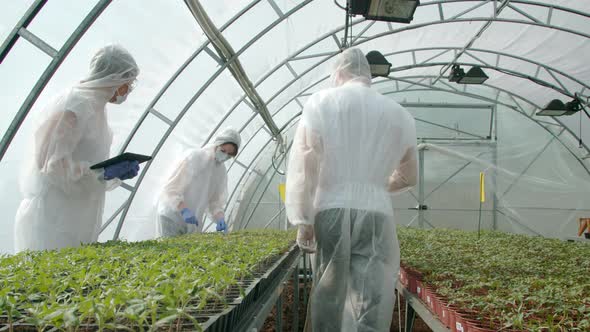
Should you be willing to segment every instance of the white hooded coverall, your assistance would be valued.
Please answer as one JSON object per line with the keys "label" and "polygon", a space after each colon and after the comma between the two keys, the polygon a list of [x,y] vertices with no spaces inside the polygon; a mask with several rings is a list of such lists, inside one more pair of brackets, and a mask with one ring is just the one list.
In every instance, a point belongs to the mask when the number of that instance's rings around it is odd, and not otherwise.
{"label": "white hooded coverall", "polygon": [[293,225],[313,225],[317,247],[313,269],[314,274],[313,289],[310,298],[312,331],[389,331],[394,306],[395,286],[399,269],[399,249],[395,227],[391,193],[401,191],[415,184],[417,171],[415,122],[411,115],[397,103],[371,89],[369,63],[359,49],[349,49],[339,55],[331,80],[332,87],[313,94],[306,103],[294,140],[287,172],[286,197],[287,216]]}
{"label": "white hooded coverall", "polygon": [[[233,143],[239,148],[241,140],[238,132],[228,128],[220,133],[213,143],[202,148],[188,151],[178,164],[174,166],[174,171],[160,192],[157,205],[156,237],[168,237],[197,232],[202,232],[204,224],[203,222],[206,211],[215,221],[224,218],[224,207],[227,196],[227,170],[224,164],[215,160],[215,151],[217,147],[226,143]],[[185,223],[179,212],[179,206],[182,202],[193,212],[198,222],[198,226]]]}
{"label": "white hooded coverall", "polygon": [[138,77],[139,69],[133,58],[122,46],[110,45],[99,50],[92,58],[88,77],[65,91],[44,108],[41,122],[35,131],[31,149],[27,154],[21,182],[21,190],[24,197],[17,211],[15,223],[15,251],[52,249],[78,246],[82,243],[97,242],[102,220],[106,190],[115,188],[120,183],[118,179],[107,181],[102,180],[102,172],[90,170],[90,166],[108,158],[112,141],[112,133],[108,125],[105,107],[118,88],[127,83],[131,83]]}

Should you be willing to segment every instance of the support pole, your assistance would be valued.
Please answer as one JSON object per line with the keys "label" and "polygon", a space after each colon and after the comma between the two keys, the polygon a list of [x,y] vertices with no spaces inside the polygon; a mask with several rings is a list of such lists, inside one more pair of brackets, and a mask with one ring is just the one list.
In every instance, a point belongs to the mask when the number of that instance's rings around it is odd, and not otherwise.
{"label": "support pole", "polygon": [[293,332],[298,332],[299,330],[299,310],[300,306],[299,289],[299,263],[295,269],[294,268],[293,275],[293,311]]}
{"label": "support pole", "polygon": [[[497,230],[497,210],[498,204],[497,193],[498,189],[497,172],[494,171],[492,174],[493,191],[492,204],[493,213],[492,214],[492,228],[493,230]],[[497,158],[498,160],[497,151],[497,142],[493,149],[493,155],[492,157],[494,166],[498,167],[498,163]]]}
{"label": "support pole", "polygon": [[276,331],[282,331],[282,300],[283,294],[281,293],[278,298],[276,302],[276,307],[275,305],[276,312],[275,319],[276,327]]}
{"label": "support pole", "polygon": [[419,227],[424,229],[424,211],[423,209],[425,205],[424,199],[425,195],[424,180],[424,149],[419,149],[418,154],[419,152],[419,205],[418,209],[419,219]]}

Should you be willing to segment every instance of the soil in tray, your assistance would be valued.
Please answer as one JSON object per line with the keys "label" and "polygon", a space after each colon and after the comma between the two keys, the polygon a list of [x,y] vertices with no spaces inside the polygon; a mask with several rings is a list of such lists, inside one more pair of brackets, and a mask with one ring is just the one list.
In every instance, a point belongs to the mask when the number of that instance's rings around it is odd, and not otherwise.
{"label": "soil in tray", "polygon": [[[283,331],[293,331],[293,314],[292,316],[293,301],[294,297],[292,279],[288,283],[283,295],[283,309],[282,313],[283,322],[282,327]],[[298,331],[303,332],[306,316],[306,309],[303,304],[303,291],[304,283],[301,281],[299,291],[300,298],[299,319],[299,327]],[[276,332],[276,307],[274,307],[265,322],[261,330],[263,332]],[[416,317],[413,332],[432,332],[432,331],[417,314]],[[396,306],[393,315],[392,323],[390,327],[390,332],[399,332],[399,323],[397,308]],[[405,327],[405,309],[404,300],[403,296],[400,300],[401,306],[401,330],[403,331]]]}

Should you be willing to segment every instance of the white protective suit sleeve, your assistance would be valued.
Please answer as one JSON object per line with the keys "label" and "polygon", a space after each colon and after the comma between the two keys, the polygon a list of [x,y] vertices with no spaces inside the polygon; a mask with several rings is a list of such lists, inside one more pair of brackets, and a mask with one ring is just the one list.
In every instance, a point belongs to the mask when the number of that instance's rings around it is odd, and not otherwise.
{"label": "white protective suit sleeve", "polygon": [[107,181],[103,181],[103,171],[94,171],[90,169],[90,163],[86,161],[75,160],[72,155],[82,137],[85,124],[85,121],[78,116],[74,112],[65,110],[64,112],[57,112],[51,115],[38,129],[35,134],[35,162],[39,172],[66,193],[71,194],[75,194],[79,191],[83,192],[86,188],[78,185],[80,180],[87,177],[94,179],[98,182],[102,182],[106,184],[106,189],[111,190],[120,185],[121,181],[118,179]]}
{"label": "white protective suit sleeve", "polygon": [[108,123],[106,106],[115,96],[122,87],[126,86],[128,94],[139,73],[139,69],[132,56],[123,47],[116,45],[107,45],[96,52],[91,61],[89,74],[82,80],[51,100],[35,120],[35,129],[31,144],[27,148],[21,179],[21,189],[23,198],[15,217],[15,251],[52,249],[77,246],[81,243],[91,243],[97,241],[102,221],[105,199],[105,190],[112,189],[122,182],[118,179],[104,182],[103,171],[90,171],[90,166],[109,158],[113,135]]}
{"label": "white protective suit sleeve", "polygon": [[407,147],[398,167],[393,173],[389,179],[388,190],[393,193],[401,193],[406,191],[417,184],[418,171],[417,150],[415,123],[414,119],[410,118],[411,124],[406,127],[408,134],[403,136],[408,140],[403,144]]}
{"label": "white protective suit sleeve", "polygon": [[210,145],[200,149],[189,151],[180,161],[176,163],[171,174],[168,178],[159,195],[159,214],[173,215],[178,213],[182,204],[193,211],[196,215],[197,219],[203,218],[203,213],[207,212],[211,217],[217,220],[225,216],[224,210],[227,194],[227,174],[226,169],[223,164],[217,163],[213,158],[216,146]]}
{"label": "white protective suit sleeve", "polygon": [[[38,192],[44,186],[30,175],[39,172],[44,178],[60,188],[66,193],[85,192],[88,188],[80,183],[83,178],[91,177],[104,183],[102,171],[90,171],[91,162],[82,157],[73,155],[81,142],[94,144],[98,144],[94,149],[107,151],[106,158],[112,139],[112,134],[108,127],[104,111],[105,105],[113,96],[116,90],[123,84],[131,84],[139,74],[139,69],[133,57],[120,45],[109,45],[100,49],[91,60],[89,74],[66,93],[55,98],[44,110],[44,117],[35,132],[33,158],[28,161],[28,171],[24,175],[23,184],[26,192]],[[107,181],[105,189],[110,190],[118,186],[122,182],[117,179]],[[94,186],[99,184],[83,181],[87,185]]]}
{"label": "white protective suit sleeve", "polygon": [[308,102],[304,109],[302,119],[297,128],[291,149],[286,182],[286,208],[289,221],[294,225],[309,224],[314,225],[314,205],[315,193],[318,182],[319,164],[319,160],[322,149],[322,142],[320,137],[313,129],[310,124],[312,122],[308,120],[316,110],[312,108],[313,102]]}
{"label": "white protective suit sleeve", "polygon": [[194,175],[199,170],[195,170],[194,167],[199,164],[194,161],[199,158],[198,151],[193,151],[185,156],[178,164],[164,186],[161,195],[164,204],[169,209],[176,212],[179,210],[179,205],[185,201],[184,194]]}
{"label": "white protective suit sleeve", "polygon": [[224,210],[224,206],[226,202],[227,194],[227,174],[224,167],[224,171],[222,173],[220,172],[218,181],[215,182],[215,187],[211,193],[209,199],[209,203],[208,207],[209,209],[209,213],[215,221],[225,217]]}

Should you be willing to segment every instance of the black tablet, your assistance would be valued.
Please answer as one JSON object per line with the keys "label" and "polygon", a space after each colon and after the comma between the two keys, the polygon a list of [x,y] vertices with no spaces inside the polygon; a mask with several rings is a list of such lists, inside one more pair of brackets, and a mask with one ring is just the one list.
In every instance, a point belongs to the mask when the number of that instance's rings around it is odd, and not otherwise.
{"label": "black tablet", "polygon": [[140,164],[147,161],[151,160],[153,158],[150,156],[144,155],[127,152],[96,164],[91,166],[90,169],[98,169],[102,168],[119,163],[123,161],[138,161]]}

